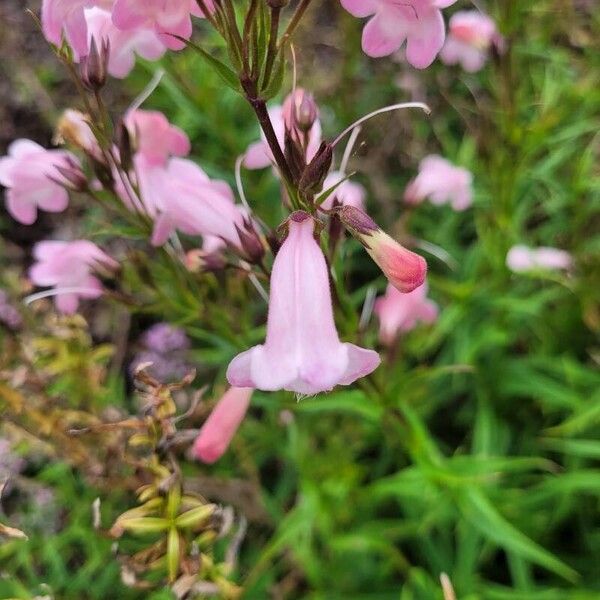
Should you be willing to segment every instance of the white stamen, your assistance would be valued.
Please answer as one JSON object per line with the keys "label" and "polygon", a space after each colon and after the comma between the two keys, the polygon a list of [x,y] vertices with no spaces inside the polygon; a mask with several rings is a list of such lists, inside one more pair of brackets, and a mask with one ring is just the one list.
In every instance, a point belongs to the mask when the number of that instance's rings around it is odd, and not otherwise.
{"label": "white stamen", "polygon": [[375,286],[370,286],[367,291],[361,314],[359,322],[359,331],[363,331],[368,325],[372,316],[377,292]]}
{"label": "white stamen", "polygon": [[137,97],[130,106],[127,112],[132,111],[139,109],[144,102],[149,98],[158,86],[160,82],[165,74],[165,70],[162,68],[158,68],[155,72],[152,78],[148,84]]}
{"label": "white stamen", "polygon": [[409,108],[419,108],[429,115],[431,113],[431,109],[426,104],[419,102],[409,102],[405,103],[401,103],[387,106],[372,112],[362,117],[353,123],[348,127],[336,138],[332,144],[333,148],[351,131],[356,127],[377,115],[402,109]]}
{"label": "white stamen", "polygon": [[341,174],[345,174],[350,157],[359,134],[362,128],[358,126],[353,129],[345,149],[340,165],[339,169]]}
{"label": "white stamen", "polygon": [[65,294],[74,294],[97,293],[101,291],[96,288],[76,287],[65,287],[63,288],[55,288],[29,295],[23,299],[23,304],[28,305],[38,300]]}
{"label": "white stamen", "polygon": [[250,207],[247,201],[244,190],[241,175],[241,167],[245,156],[241,155],[237,157],[235,165],[235,178],[237,190],[242,203],[249,213],[252,212]]}

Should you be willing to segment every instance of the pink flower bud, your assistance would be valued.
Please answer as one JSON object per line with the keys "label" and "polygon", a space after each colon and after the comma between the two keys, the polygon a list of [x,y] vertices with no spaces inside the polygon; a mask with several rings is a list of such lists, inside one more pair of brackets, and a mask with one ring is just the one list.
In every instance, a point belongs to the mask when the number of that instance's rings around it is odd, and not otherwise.
{"label": "pink flower bud", "polygon": [[352,206],[344,206],[337,210],[339,218],[346,227],[365,247],[368,253],[381,269],[391,284],[401,292],[407,293],[412,291],[424,283],[427,271],[427,263],[421,256],[405,248],[381,229],[366,213]]}
{"label": "pink flower bud", "polygon": [[253,388],[245,388],[231,387],[224,394],[215,407],[202,427],[193,447],[193,454],[200,460],[206,463],[214,463],[224,454],[247,412],[253,392]]}

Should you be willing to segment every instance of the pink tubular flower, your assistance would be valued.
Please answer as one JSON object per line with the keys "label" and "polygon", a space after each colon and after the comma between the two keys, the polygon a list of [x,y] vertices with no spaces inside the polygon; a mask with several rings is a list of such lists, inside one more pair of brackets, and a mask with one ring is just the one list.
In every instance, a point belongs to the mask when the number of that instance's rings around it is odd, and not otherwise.
{"label": "pink tubular flower", "polygon": [[109,11],[98,8],[85,9],[85,18],[88,30],[88,52],[92,37],[99,48],[104,40],[109,40],[109,50],[108,73],[117,78],[125,78],[134,67],[136,54],[148,60],[157,60],[165,53],[165,46],[154,30],[145,28],[140,28],[129,31],[122,31],[115,26]]}
{"label": "pink tubular flower", "polygon": [[221,398],[203,425],[193,447],[193,454],[201,461],[207,463],[214,463],[224,454],[247,412],[253,392],[253,388],[230,387]]}
{"label": "pink tubular flower", "polygon": [[337,385],[348,385],[371,372],[379,365],[380,359],[376,352],[347,343],[341,343],[335,327],[327,266],[321,249],[314,237],[315,222],[307,213],[299,211],[292,214],[288,220],[289,232],[274,261],[272,272],[266,342],[237,355],[226,370],[230,385],[255,388],[270,391],[283,389],[301,394],[315,394],[330,390]]}
{"label": "pink tubular flower", "polygon": [[475,72],[482,69],[487,59],[488,51],[494,43],[501,48],[502,39],[497,30],[495,22],[488,16],[478,11],[459,11],[452,16],[449,22],[449,36],[440,54],[441,60],[448,65],[461,64],[464,70],[468,72]]}
{"label": "pink tubular flower", "polygon": [[[321,205],[323,209],[330,210],[333,206],[334,200],[337,200],[341,205],[352,206],[359,209],[364,210],[366,191],[364,187],[360,184],[349,180],[342,182],[326,200]],[[323,192],[332,187],[347,176],[339,171],[332,171],[327,176],[323,185]]]}
{"label": "pink tubular flower", "polygon": [[[159,36],[165,46],[173,50],[179,50],[185,47],[185,43],[175,36],[186,39],[190,38],[192,32],[191,13],[202,16],[197,9],[195,0],[115,0],[112,16],[115,26],[125,32],[142,28],[154,30]],[[207,4],[212,10],[212,2],[208,0]]]}
{"label": "pink tubular flower", "polygon": [[424,283],[427,271],[427,263],[421,256],[405,248],[387,234],[365,213],[359,209],[349,206],[343,206],[337,212],[339,218],[346,228],[359,240],[393,286],[403,293],[411,292]]}
{"label": "pink tubular flower", "polygon": [[412,204],[417,204],[428,198],[435,205],[450,203],[454,210],[459,211],[467,209],[472,203],[472,174],[467,169],[455,166],[447,160],[437,155],[430,155],[423,159],[419,166],[419,174],[407,187],[404,197],[405,202]]}
{"label": "pink tubular flower", "polygon": [[[296,129],[294,124],[298,116],[302,119],[304,112],[302,108],[304,104],[297,99],[307,97],[306,91],[298,88],[286,97],[283,106],[274,106],[269,109],[269,114],[280,148],[284,149],[286,127]],[[250,145],[247,150],[244,159],[244,166],[248,169],[262,169],[274,164],[274,158],[264,135],[261,130],[261,140]],[[321,137],[322,131],[318,113],[311,103],[307,102],[309,109],[313,114],[309,117],[312,122],[307,132],[308,142],[306,149],[306,163],[310,162],[317,152],[321,143]]]}
{"label": "pink tubular flower", "polygon": [[8,156],[0,158],[0,183],[8,188],[6,196],[8,212],[19,222],[28,225],[36,221],[38,208],[50,212],[60,212],[66,209],[69,198],[65,187],[60,183],[64,178],[61,174],[61,170],[69,171],[74,168],[79,169],[79,161],[71,153],[61,150],[47,150],[31,140],[21,139],[10,144]]}
{"label": "pink tubular flower", "polygon": [[241,247],[239,231],[244,228],[244,214],[240,206],[235,204],[232,190],[226,182],[210,180],[201,168],[191,161],[184,159],[172,158],[166,168],[156,168],[148,170],[153,175],[151,185],[147,185],[143,176],[140,183],[143,201],[147,203],[148,186],[152,188],[150,203],[156,205],[158,212],[152,237],[152,244],[157,246],[165,243],[175,228],[188,235],[199,235],[219,238],[233,246]]}
{"label": "pink tubular flower", "polygon": [[44,35],[48,41],[58,46],[61,46],[63,30],[69,44],[78,56],[85,56],[88,51],[88,31],[85,13],[86,8],[98,7],[110,10],[112,6],[113,0],[42,0],[42,27]]}
{"label": "pink tubular flower", "polygon": [[573,265],[573,260],[571,255],[566,251],[550,247],[544,247],[532,248],[522,245],[516,245],[511,248],[508,253],[506,259],[507,266],[514,272],[519,273],[538,270],[569,270]]}
{"label": "pink tubular flower", "polygon": [[385,295],[376,299],[374,310],[380,320],[380,328],[379,337],[382,344],[387,345],[392,345],[399,333],[409,331],[416,327],[418,322],[433,323],[439,314],[437,304],[427,298],[427,284],[425,283],[409,293],[400,293],[392,284],[388,285]]}
{"label": "pink tubular flower", "polygon": [[371,57],[380,57],[390,55],[396,51],[407,41],[406,55],[408,62],[415,67],[421,69],[428,67],[442,48],[445,36],[445,28],[441,10],[455,3],[456,0],[407,0],[401,2],[397,0],[341,0],[342,6],[355,16],[361,18],[373,15],[363,30],[362,45],[364,52]]}
{"label": "pink tubular flower", "polygon": [[169,123],[164,114],[158,111],[150,111],[138,109],[128,113],[125,118],[125,123],[132,136],[132,140],[138,156],[143,156],[147,165],[165,165],[169,156],[187,156],[191,150],[191,145],[188,136],[179,128]]}
{"label": "pink tubular flower", "polygon": [[73,314],[77,309],[80,298],[96,298],[102,295],[102,286],[100,282],[92,273],[95,267],[102,267],[115,270],[119,264],[88,240],[78,240],[69,242],[59,241],[44,241],[36,244],[33,253],[36,261],[29,271],[29,276],[33,284],[40,286],[56,288],[55,303],[57,310],[66,314]]}

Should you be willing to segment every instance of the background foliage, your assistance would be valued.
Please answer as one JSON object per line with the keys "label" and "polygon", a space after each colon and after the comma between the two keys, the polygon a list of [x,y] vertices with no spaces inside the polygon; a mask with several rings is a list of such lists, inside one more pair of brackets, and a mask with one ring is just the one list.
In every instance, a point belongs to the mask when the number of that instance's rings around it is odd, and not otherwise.
{"label": "background foliage", "polygon": [[[315,2],[296,42],[299,84],[313,91],[320,104],[326,134],[333,135],[355,119],[384,104],[415,98],[430,103],[432,117],[403,113],[368,123],[360,137],[365,141],[350,164],[369,191],[369,212],[390,231],[407,225],[412,235],[444,249],[450,257],[444,262],[429,254],[431,295],[442,308],[438,323],[410,332],[374,375],[353,388],[298,401],[290,394],[255,394],[250,414],[225,457],[212,468],[187,462],[185,474],[212,498],[233,506],[250,520],[234,579],[245,587],[245,598],[377,599],[428,600],[442,597],[439,573],[447,573],[460,600],[592,600],[600,597],[600,495],[599,254],[600,13],[594,2],[498,0],[487,5],[507,40],[507,51],[475,76],[437,64],[423,73],[393,60],[372,61],[360,53],[360,25],[333,2]],[[124,289],[148,289],[148,303],[130,308],[101,300],[84,311],[86,321],[67,324],[54,321],[44,302],[22,310],[26,325],[19,342],[2,330],[0,409],[7,418],[1,434],[14,440],[27,463],[3,507],[10,522],[28,533],[30,541],[4,541],[0,546],[0,598],[172,598],[171,592],[130,590],[122,583],[110,541],[91,528],[91,503],[100,495],[104,527],[132,504],[132,491],[126,483],[114,493],[82,476],[72,454],[49,453],[44,445],[64,423],[52,420],[52,403],[75,410],[134,412],[135,404],[126,367],[140,332],[155,320],[183,326],[193,342],[191,356],[198,369],[196,387],[215,380],[214,399],[223,388],[225,366],[240,349],[262,340],[265,305],[238,282],[209,276],[194,284],[175,276],[160,251],[148,257],[148,247],[134,237],[131,263],[124,266]],[[232,180],[234,161],[259,134],[250,110],[195,53],[170,54],[159,64],[140,64],[126,83],[111,82],[109,107],[117,114],[144,87],[156,67],[167,72],[146,106],[161,109],[192,138],[195,156],[210,175]],[[62,72],[45,53],[26,17],[9,2],[4,9],[2,142],[23,134],[47,143],[58,109],[77,102]],[[71,204],[67,219],[46,216],[31,234],[2,214],[2,286],[16,298],[25,293],[22,271],[30,261],[31,243],[51,231],[70,232],[116,246],[133,233],[82,200]],[[399,200],[420,159],[434,151],[474,171],[475,207],[461,214],[426,204],[408,212]],[[514,275],[504,266],[507,249],[519,242],[562,247],[574,253],[576,275]],[[342,339],[355,330],[367,289],[377,270],[352,243],[343,259],[349,309],[337,320]],[[270,226],[282,220],[278,186],[268,171],[243,174],[248,197]],[[24,367],[41,379],[35,393],[15,400],[13,387]],[[20,403],[36,403],[42,412],[33,427],[19,428]],[[203,46],[219,54],[217,41],[200,25]],[[366,345],[377,345],[374,322],[360,334]]]}

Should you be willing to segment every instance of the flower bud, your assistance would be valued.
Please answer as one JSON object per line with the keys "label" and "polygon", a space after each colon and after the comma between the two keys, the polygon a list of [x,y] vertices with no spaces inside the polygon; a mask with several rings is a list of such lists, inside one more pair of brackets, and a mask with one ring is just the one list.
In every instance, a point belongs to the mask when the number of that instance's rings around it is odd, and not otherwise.
{"label": "flower bud", "polygon": [[235,227],[239,237],[244,259],[253,264],[257,264],[261,262],[265,252],[264,246],[250,219],[246,217],[243,222],[243,228],[236,224]]}
{"label": "flower bud", "polygon": [[126,172],[132,171],[133,165],[133,152],[130,132],[123,120],[120,120],[117,125],[116,130],[116,142],[118,150],[122,169]]}
{"label": "flower bud", "polygon": [[99,49],[94,37],[92,37],[90,45],[89,53],[81,58],[80,63],[80,74],[81,80],[85,87],[94,93],[98,91],[105,85],[107,78],[109,57],[110,55],[110,43],[108,39],[103,39]]}
{"label": "flower bud", "polygon": [[186,253],[185,258],[185,265],[188,270],[193,273],[212,272],[218,271],[224,269],[226,265],[226,262],[223,256],[220,252],[207,252],[200,249],[194,249]]}
{"label": "flower bud", "polygon": [[98,160],[101,160],[101,152],[98,143],[90,125],[90,116],[75,109],[68,109],[63,112],[60,118],[57,126],[54,138],[55,143],[63,144],[68,143],[82,150],[87,154]]}
{"label": "flower bud", "polygon": [[326,142],[322,142],[320,147],[315,156],[305,169],[299,181],[299,192],[306,194],[313,194],[322,190],[323,184],[332,164],[333,154],[332,145]]}
{"label": "flower bud", "polygon": [[427,270],[427,263],[421,256],[405,248],[381,229],[366,213],[352,206],[343,206],[337,212],[339,218],[352,235],[359,240],[393,286],[403,293],[409,293],[424,283]]}
{"label": "flower bud", "polygon": [[55,169],[60,173],[62,179],[49,176],[50,179],[63,186],[74,191],[84,191],[88,189],[88,183],[87,178],[78,163],[72,157],[67,157],[66,160],[67,166],[55,165]]}
{"label": "flower bud", "polygon": [[302,131],[307,132],[310,130],[318,117],[318,109],[313,95],[301,89],[297,91],[293,98],[293,115],[296,126]]}

